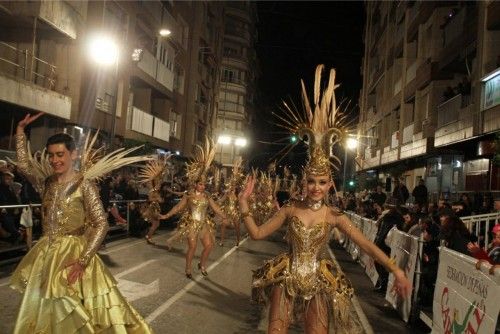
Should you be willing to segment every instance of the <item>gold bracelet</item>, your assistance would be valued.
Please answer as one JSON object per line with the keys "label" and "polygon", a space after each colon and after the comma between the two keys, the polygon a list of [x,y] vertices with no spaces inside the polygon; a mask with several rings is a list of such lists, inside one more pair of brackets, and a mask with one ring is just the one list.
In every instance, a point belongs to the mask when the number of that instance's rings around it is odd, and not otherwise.
{"label": "gold bracelet", "polygon": [[241,218],[243,219],[247,217],[253,217],[252,213],[249,211],[245,211],[247,212],[241,212]]}
{"label": "gold bracelet", "polygon": [[386,266],[389,270],[388,271],[392,273],[399,269],[401,269],[396,265],[396,261],[395,258],[390,258],[386,264]]}

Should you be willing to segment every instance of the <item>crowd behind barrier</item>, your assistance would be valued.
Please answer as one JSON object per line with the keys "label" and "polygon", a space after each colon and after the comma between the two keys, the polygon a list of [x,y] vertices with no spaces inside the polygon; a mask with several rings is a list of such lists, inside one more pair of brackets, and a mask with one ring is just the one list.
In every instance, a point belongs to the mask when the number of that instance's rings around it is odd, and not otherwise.
{"label": "crowd behind barrier", "polygon": [[[398,311],[404,321],[412,322],[419,318],[431,328],[434,333],[494,333],[499,325],[498,319],[500,308],[500,267],[498,263],[490,263],[456,251],[444,246],[436,247],[438,258],[434,269],[428,267],[433,264],[426,260],[429,243],[423,230],[417,235],[412,235],[393,226],[383,241],[391,248],[390,255],[405,272],[413,285],[412,299],[400,300],[396,295],[391,293],[392,275],[390,275],[385,296],[386,300]],[[487,214],[462,217],[472,235],[484,240],[487,246],[489,231],[498,224],[500,212]],[[353,259],[359,262],[375,286],[379,278],[373,259],[366,255],[350,240],[341,238],[341,242]],[[375,240],[381,221],[367,218],[353,212],[346,212],[353,223],[371,240]],[[424,305],[422,288],[427,289],[426,281],[434,271],[436,275],[431,276],[435,283],[432,287],[432,299],[430,305]]]}

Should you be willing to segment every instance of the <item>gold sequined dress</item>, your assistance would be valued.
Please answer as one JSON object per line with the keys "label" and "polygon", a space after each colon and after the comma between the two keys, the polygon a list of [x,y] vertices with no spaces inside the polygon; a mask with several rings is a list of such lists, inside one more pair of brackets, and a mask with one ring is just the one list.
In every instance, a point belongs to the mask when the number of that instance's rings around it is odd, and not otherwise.
{"label": "gold sequined dress", "polygon": [[[23,297],[14,332],[19,334],[34,333],[151,333],[151,330],[141,317],[127,302],[116,287],[117,283],[96,253],[107,232],[108,225],[96,185],[78,173],[73,179],[65,183],[58,183],[54,176],[43,181],[30,178],[42,196],[42,221],[43,235],[36,244],[21,261],[12,276],[10,283],[11,287],[23,293]],[[69,270],[65,265],[79,259],[84,259],[86,266],[83,277],[72,285],[68,285],[67,278]],[[24,136],[16,136],[17,143],[18,167],[28,177],[29,166]]]}
{"label": "gold sequined dress", "polygon": [[205,230],[209,232],[212,238],[215,238],[215,225],[208,215],[209,199],[210,194],[206,193],[203,197],[197,197],[192,193],[187,193],[187,209],[181,217],[179,223],[176,233],[177,239],[191,235],[196,235]]}
{"label": "gold sequined dress", "polygon": [[228,195],[225,199],[221,204],[221,208],[224,213],[225,213],[227,217],[231,222],[235,222],[239,223],[241,219],[239,209],[238,210],[237,197],[234,195]]}
{"label": "gold sequined dress", "polygon": [[351,299],[353,292],[351,284],[337,265],[326,257],[325,253],[331,229],[331,225],[325,222],[307,228],[298,217],[293,216],[287,220],[287,233],[286,238],[289,245],[289,252],[283,253],[268,261],[261,267],[253,272],[252,299],[260,303],[267,303],[273,287],[277,285],[283,288],[280,303],[282,312],[288,309],[289,315],[282,314],[282,319],[287,318],[296,321],[302,319],[311,303],[315,303],[319,312],[318,320],[327,328],[329,322],[334,324],[329,328],[336,333],[342,333],[346,332],[355,333],[361,332],[361,326],[352,306]]}

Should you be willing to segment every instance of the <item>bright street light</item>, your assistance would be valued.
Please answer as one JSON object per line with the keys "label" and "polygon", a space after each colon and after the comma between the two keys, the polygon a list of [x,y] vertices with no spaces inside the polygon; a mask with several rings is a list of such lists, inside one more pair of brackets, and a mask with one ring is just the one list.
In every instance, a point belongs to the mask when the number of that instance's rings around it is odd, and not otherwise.
{"label": "bright street light", "polygon": [[231,137],[224,135],[222,135],[218,137],[218,141],[217,141],[219,144],[226,145],[231,143]]}
{"label": "bright street light", "polygon": [[[353,150],[357,148],[359,143],[357,139],[350,137],[352,138],[347,138],[346,142],[346,146],[344,150],[344,163],[343,161],[344,166],[343,171],[342,190],[345,196],[346,188],[346,176],[347,166],[348,150]],[[350,187],[354,185],[354,183],[351,185],[350,183]]]}
{"label": "bright street light", "polygon": [[159,34],[163,37],[169,36],[171,33],[172,32],[168,29],[164,28],[159,30]]}
{"label": "bright street light", "polygon": [[358,140],[354,138],[348,138],[346,142],[347,148],[351,150],[355,149],[356,147],[357,149],[358,144]]}
{"label": "bright street light", "polygon": [[89,45],[89,53],[91,58],[98,63],[104,65],[110,65],[114,64],[118,61],[118,57],[119,53],[118,47],[114,40],[107,36],[101,35],[103,36],[95,36],[90,40]]}
{"label": "bright street light", "polygon": [[247,140],[244,138],[236,138],[235,141],[235,145],[241,147],[245,147],[247,144]]}

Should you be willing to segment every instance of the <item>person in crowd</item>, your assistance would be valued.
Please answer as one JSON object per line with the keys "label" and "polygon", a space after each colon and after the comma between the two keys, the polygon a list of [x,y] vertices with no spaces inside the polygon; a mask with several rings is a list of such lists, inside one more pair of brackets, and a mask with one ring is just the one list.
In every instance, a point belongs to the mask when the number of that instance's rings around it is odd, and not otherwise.
{"label": "person in crowd", "polygon": [[412,194],[414,198],[415,202],[415,204],[419,206],[420,209],[426,206],[428,202],[428,191],[426,185],[425,187],[425,182],[423,178],[420,178],[417,186],[413,189]]}
{"label": "person in crowd", "polygon": [[387,197],[387,196],[383,191],[383,189],[381,185],[379,183],[376,187],[375,191],[370,194],[370,198],[372,201],[372,202],[376,203],[381,207],[383,206],[386,201]]}
{"label": "person in crowd", "polygon": [[180,219],[178,227],[174,235],[167,240],[167,248],[170,249],[173,242],[185,237],[187,241],[188,247],[186,254],[185,274],[188,279],[192,279],[192,260],[196,251],[198,237],[203,245],[203,249],[198,266],[203,276],[207,276],[206,264],[215,240],[215,225],[208,215],[208,207],[210,207],[216,214],[222,218],[222,224],[228,224],[228,218],[211,196],[205,189],[207,181],[207,174],[211,164],[215,155],[215,146],[208,138],[204,148],[196,146],[197,150],[194,161],[189,164],[186,172],[193,189],[183,196],[180,202],[167,213],[161,216],[161,219],[167,219],[187,209]]}
{"label": "person in crowd", "polygon": [[408,233],[410,229],[414,226],[416,226],[418,221],[415,217],[415,214],[408,209],[403,207],[401,207],[400,209],[399,207],[400,215],[401,213],[403,219],[403,223],[401,229],[404,232]]}
{"label": "person in crowd", "polygon": [[304,106],[309,112],[307,122],[301,123],[294,117],[286,123],[294,125],[289,129],[295,133],[309,134],[310,158],[305,167],[306,193],[303,201],[295,201],[283,207],[273,217],[263,224],[257,224],[250,210],[249,199],[253,192],[256,180],[250,175],[243,191],[239,195],[240,212],[250,236],[256,240],[265,238],[277,230],[286,222],[290,251],[277,256],[255,271],[253,276],[252,295],[258,301],[270,301],[268,333],[286,333],[289,325],[295,319],[303,319],[306,333],[328,333],[330,323],[335,327],[334,332],[349,331],[356,334],[360,329],[353,315],[351,300],[353,289],[350,283],[335,263],[320,256],[322,250],[327,244],[332,229],[337,228],[357,244],[367,254],[373,257],[395,276],[394,290],[404,296],[410,292],[411,286],[403,271],[357,229],[343,212],[334,207],[330,207],[325,204],[326,196],[333,184],[331,177],[329,157],[326,152],[330,152],[328,136],[331,132],[344,133],[339,129],[333,127],[333,120],[328,127],[319,123],[317,119],[326,119],[331,110],[337,110],[333,99],[334,89],[334,73],[332,69],[329,85],[326,89],[321,102],[318,102],[322,65],[316,71],[316,107],[313,114],[305,97]]}
{"label": "person in crowd", "polygon": [[[19,232],[19,213],[17,209],[13,208],[2,208],[0,215],[3,229],[9,233],[8,241],[15,244],[19,242],[21,236]],[[5,169],[2,175],[0,186],[0,205],[5,205],[5,206],[21,204],[19,197],[15,193],[13,188],[14,178],[14,174],[7,169]]]}
{"label": "person in crowd", "polygon": [[[401,214],[398,209],[394,206],[388,206],[388,209],[384,210],[377,222],[378,229],[374,241],[375,245],[379,248],[389,257],[391,251],[390,247],[386,245],[385,240],[390,230],[395,227],[401,230],[403,225],[403,219]],[[388,282],[389,272],[383,265],[379,263],[375,263],[375,267],[379,276],[378,280],[375,287],[375,290],[384,293],[386,292]]]}
{"label": "person in crowd", "polygon": [[392,193],[392,197],[396,200],[396,205],[404,205],[407,201],[409,197],[409,192],[407,188],[399,179],[400,178],[395,178],[394,181],[394,189]]}
{"label": "person in crowd", "polygon": [[[434,222],[430,217],[420,218],[419,225],[424,241],[423,247],[422,268],[421,281],[419,289],[419,298],[422,306],[430,306],[432,303],[437,275],[439,259],[439,238],[440,230],[439,225]],[[417,231],[410,231],[414,236]]]}
{"label": "person in crowd", "polygon": [[480,260],[484,260],[488,261],[491,265],[500,265],[500,224],[497,224],[493,227],[492,232],[494,237],[489,247],[487,252],[482,248],[481,248],[477,242],[472,242],[468,243],[467,247],[469,252],[476,258]]}
{"label": "person in crowd", "polygon": [[452,212],[446,211],[442,211],[440,214],[440,234],[439,238],[441,243],[445,246],[451,249],[464,254],[469,254],[467,244],[472,241],[472,237],[469,231],[466,226],[461,219]]}
{"label": "person in crowd", "polygon": [[135,149],[114,152],[98,161],[92,146],[95,140],[87,141],[83,152],[80,171],[74,170],[75,162],[78,156],[73,138],[66,134],[57,134],[50,137],[46,143],[47,155],[37,162],[28,153],[26,137],[24,133],[25,128],[44,113],[40,113],[33,116],[29,114],[18,123],[16,134],[17,167],[35,186],[42,197],[42,222],[44,234],[22,260],[12,275],[10,282],[11,287],[24,294],[15,327],[14,333],[94,333],[98,332],[131,333],[151,333],[152,331],[139,314],[130,306],[117,288],[115,280],[96,253],[107,232],[107,219],[99,195],[95,180],[114,169],[126,164],[144,161],[146,157],[125,157]]}

